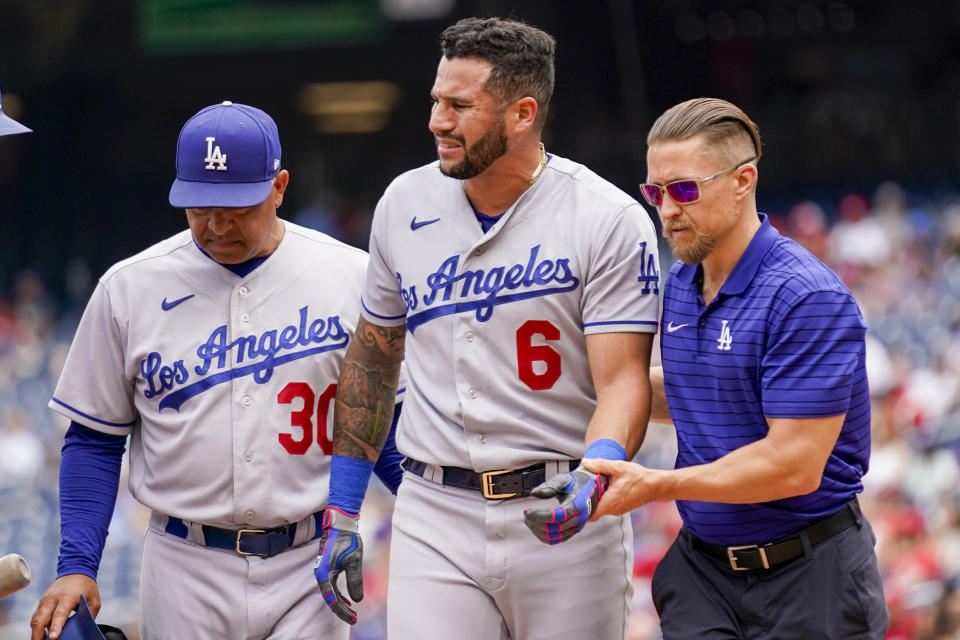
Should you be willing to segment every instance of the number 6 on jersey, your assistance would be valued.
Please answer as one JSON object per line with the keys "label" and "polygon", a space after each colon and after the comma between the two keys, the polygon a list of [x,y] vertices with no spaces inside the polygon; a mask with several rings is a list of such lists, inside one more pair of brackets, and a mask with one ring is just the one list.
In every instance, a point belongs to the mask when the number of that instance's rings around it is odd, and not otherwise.
{"label": "number 6 on jersey", "polygon": [[[544,390],[552,388],[562,373],[561,360],[560,354],[548,345],[532,345],[532,336],[539,335],[545,340],[560,340],[560,330],[547,320],[529,320],[520,327],[516,333],[519,378],[532,390]],[[535,372],[534,362],[545,362],[545,370],[541,373]]]}

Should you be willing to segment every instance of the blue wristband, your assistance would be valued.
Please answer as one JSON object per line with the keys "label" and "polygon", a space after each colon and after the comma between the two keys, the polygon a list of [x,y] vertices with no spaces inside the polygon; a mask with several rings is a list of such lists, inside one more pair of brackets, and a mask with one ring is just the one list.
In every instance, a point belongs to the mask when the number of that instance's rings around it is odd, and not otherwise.
{"label": "blue wristband", "polygon": [[328,505],[353,515],[359,514],[360,510],[375,463],[374,462],[346,456],[334,455],[331,458]]}
{"label": "blue wristband", "polygon": [[584,454],[583,458],[600,458],[604,459],[626,461],[627,457],[626,451],[620,444],[613,440],[608,438],[601,438],[591,443],[587,448]]}

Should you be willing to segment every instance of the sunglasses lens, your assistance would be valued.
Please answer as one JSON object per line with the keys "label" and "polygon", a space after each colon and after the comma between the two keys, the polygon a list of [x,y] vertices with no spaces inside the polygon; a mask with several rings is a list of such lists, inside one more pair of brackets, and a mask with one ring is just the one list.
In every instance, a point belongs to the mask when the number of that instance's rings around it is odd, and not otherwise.
{"label": "sunglasses lens", "polygon": [[662,203],[662,192],[658,186],[644,183],[639,185],[642,194],[649,204],[653,206],[660,206]]}
{"label": "sunglasses lens", "polygon": [[666,185],[666,188],[671,197],[679,204],[684,204],[696,201],[699,197],[699,186],[696,181],[689,180],[687,181],[678,181]]}

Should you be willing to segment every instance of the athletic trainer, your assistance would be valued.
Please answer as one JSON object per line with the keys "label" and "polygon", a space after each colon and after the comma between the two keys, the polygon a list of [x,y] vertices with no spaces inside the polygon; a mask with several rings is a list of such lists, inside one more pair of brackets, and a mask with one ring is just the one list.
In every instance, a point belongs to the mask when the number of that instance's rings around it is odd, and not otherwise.
{"label": "athletic trainer", "polygon": [[674,422],[679,447],[675,470],[651,470],[629,462],[584,461],[586,469],[611,475],[611,483],[594,516],[623,513],[654,500],[676,500],[684,527],[653,575],[652,591],[665,639],[883,639],[888,621],[874,546],[874,535],[857,502],[870,456],[870,406],[865,365],[865,323],[855,300],[839,277],[798,244],[781,236],[755,205],[761,142],[757,127],[743,111],[725,100],[701,98],[678,104],[661,115],[648,134],[647,182],[639,186],[647,202],[659,211],[665,236],[677,259],[664,286],[661,340],[662,370],[653,370],[653,419]]}

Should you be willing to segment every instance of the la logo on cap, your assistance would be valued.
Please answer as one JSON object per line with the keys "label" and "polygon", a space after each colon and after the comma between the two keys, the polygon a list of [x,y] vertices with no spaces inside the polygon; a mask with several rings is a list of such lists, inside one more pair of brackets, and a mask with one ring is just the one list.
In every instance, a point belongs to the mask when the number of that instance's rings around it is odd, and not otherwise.
{"label": "la logo on cap", "polygon": [[281,165],[281,147],[276,122],[266,113],[256,107],[226,101],[201,109],[182,126],[177,143],[176,164],[177,176],[170,190],[169,203],[177,208],[206,208],[210,207],[241,208],[258,205],[268,198]]}
{"label": "la logo on cap", "polygon": [[219,145],[214,147],[215,137],[206,137],[207,147],[207,156],[203,159],[206,163],[205,170],[214,170],[227,171],[227,155],[221,152]]}

